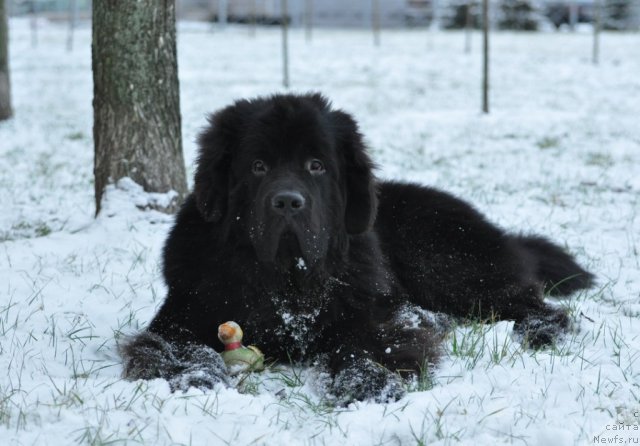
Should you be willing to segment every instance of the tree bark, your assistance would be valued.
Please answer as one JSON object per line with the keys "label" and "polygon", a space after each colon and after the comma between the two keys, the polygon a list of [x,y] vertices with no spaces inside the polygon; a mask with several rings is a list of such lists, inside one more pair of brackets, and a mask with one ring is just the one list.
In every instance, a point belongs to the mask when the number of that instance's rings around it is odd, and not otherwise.
{"label": "tree bark", "polygon": [[185,168],[182,150],[176,48],[175,5],[173,0],[122,0],[117,2],[107,1],[93,1],[93,29],[92,58],[94,89],[94,163],[96,214],[100,211],[100,206],[105,187],[123,177],[129,177],[149,192],[167,192],[174,189],[178,194],[176,202],[165,211],[173,211],[187,190]]}
{"label": "tree bark", "polygon": [[5,120],[11,117],[13,113],[11,105],[11,95],[9,71],[8,38],[8,23],[6,3],[5,0],[0,0],[0,120]]}

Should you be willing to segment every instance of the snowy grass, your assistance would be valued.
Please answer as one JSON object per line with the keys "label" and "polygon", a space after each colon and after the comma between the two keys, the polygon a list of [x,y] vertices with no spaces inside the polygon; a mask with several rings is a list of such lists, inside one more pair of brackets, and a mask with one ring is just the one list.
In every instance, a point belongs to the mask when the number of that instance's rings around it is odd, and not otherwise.
{"label": "snowy grass", "polygon": [[[637,34],[603,34],[601,65],[591,66],[588,34],[498,34],[493,37],[492,115],[479,114],[480,56],[463,52],[464,36],[459,33],[430,33],[418,30],[385,32],[377,50],[366,32],[319,30],[307,45],[301,30],[291,32],[292,80],[295,91],[320,90],[358,119],[383,177],[418,181],[447,189],[470,201],[502,226],[517,231],[542,233],[567,246],[598,278],[598,287],[556,303],[568,307],[576,329],[547,350],[531,351],[512,333],[513,323],[490,321],[452,327],[443,347],[446,357],[436,369],[407,384],[409,395],[393,404],[360,403],[337,409],[321,390],[325,375],[293,365],[273,365],[263,374],[238,377],[238,388],[171,394],[165,381],[121,382],[121,365],[115,348],[119,338],[146,326],[165,295],[158,261],[172,217],[141,209],[148,197],[129,183],[110,189],[101,216],[93,218],[90,28],[79,28],[74,53],[65,52],[66,32],[60,25],[41,23],[38,48],[31,48],[27,21],[10,21],[12,78],[16,118],[0,125],[0,366],[8,372],[0,378],[0,434],[3,444],[213,444],[370,445],[483,444],[574,445],[620,438],[637,445],[640,404],[640,221],[640,129],[640,61]],[[229,26],[224,32],[186,23],[178,36],[184,145],[189,173],[193,172],[196,136],[206,114],[238,98],[280,91],[279,30],[260,28],[254,40],[246,29]]]}

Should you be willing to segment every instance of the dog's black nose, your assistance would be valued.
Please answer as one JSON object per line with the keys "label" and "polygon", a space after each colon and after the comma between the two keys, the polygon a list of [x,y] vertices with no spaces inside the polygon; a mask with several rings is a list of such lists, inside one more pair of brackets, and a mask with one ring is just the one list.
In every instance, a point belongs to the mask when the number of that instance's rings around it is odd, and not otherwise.
{"label": "dog's black nose", "polygon": [[294,215],[303,209],[305,205],[305,199],[300,193],[293,191],[283,191],[274,195],[271,201],[272,206],[274,211],[282,215]]}

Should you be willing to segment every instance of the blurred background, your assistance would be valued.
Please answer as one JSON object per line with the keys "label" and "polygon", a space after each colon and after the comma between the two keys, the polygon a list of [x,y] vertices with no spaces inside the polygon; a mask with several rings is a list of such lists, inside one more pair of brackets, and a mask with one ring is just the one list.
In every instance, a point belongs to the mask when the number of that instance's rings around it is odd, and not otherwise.
{"label": "blurred background", "polygon": [[[176,0],[177,20],[191,20],[207,22],[258,24],[281,24],[283,16],[293,26],[344,27],[362,28],[371,26],[372,21],[384,28],[422,27],[426,26],[442,29],[478,28],[481,24],[481,0],[475,0],[324,0]],[[490,26],[494,29],[538,31],[561,30],[572,30],[594,21],[599,11],[601,19],[601,28],[608,30],[640,30],[640,0],[490,0]],[[41,15],[53,20],[68,20],[70,15],[80,19],[89,19],[91,15],[91,0],[8,0],[9,16]],[[288,8],[285,15],[282,7]]]}

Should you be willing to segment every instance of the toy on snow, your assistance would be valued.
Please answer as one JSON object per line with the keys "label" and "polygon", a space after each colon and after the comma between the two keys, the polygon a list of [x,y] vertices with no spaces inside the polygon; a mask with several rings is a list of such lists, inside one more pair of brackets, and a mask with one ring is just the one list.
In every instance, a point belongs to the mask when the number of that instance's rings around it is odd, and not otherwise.
{"label": "toy on snow", "polygon": [[221,355],[231,375],[247,371],[260,371],[264,369],[264,355],[256,346],[246,346],[242,345],[243,332],[239,325],[233,321],[228,321],[218,326],[218,337],[224,345],[224,350]]}

